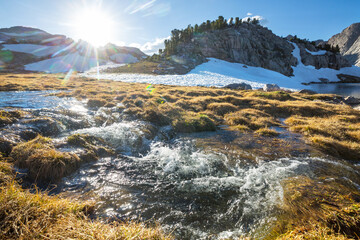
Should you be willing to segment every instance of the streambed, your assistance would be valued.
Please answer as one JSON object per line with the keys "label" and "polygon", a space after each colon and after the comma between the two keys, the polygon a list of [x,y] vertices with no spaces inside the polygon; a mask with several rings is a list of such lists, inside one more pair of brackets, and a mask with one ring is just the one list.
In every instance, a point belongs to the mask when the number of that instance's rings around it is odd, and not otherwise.
{"label": "streambed", "polygon": [[[178,239],[235,238],[249,234],[261,238],[257,230],[271,225],[282,206],[284,190],[281,182],[292,177],[305,176],[320,182],[341,180],[344,185],[359,188],[360,179],[359,165],[338,161],[315,152],[304,143],[298,135],[292,134],[284,130],[279,137],[279,144],[275,144],[271,138],[261,138],[227,130],[226,127],[215,132],[190,134],[175,134],[169,126],[160,128],[152,126],[148,123],[137,121],[131,121],[115,108],[88,109],[84,103],[71,98],[59,98],[49,95],[54,92],[0,92],[0,108],[22,109],[30,113],[31,117],[47,117],[58,120],[60,132],[51,137],[60,142],[75,132],[103,138],[116,152],[115,156],[101,158],[97,161],[82,165],[80,169],[63,179],[56,189],[57,193],[63,192],[80,196],[93,196],[97,201],[96,216],[125,220],[137,220],[159,223],[166,232],[173,233]],[[12,125],[0,129],[3,137],[15,136],[18,130],[28,129],[29,125],[21,121]],[[95,121],[96,116],[102,116],[105,120],[100,124]],[[152,128],[151,135],[147,131]]]}

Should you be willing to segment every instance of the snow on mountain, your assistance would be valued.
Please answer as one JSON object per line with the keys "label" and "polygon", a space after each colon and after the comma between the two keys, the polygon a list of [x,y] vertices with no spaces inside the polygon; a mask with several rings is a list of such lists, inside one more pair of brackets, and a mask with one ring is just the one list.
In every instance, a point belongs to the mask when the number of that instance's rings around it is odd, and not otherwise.
{"label": "snow on mountain", "polygon": [[25,70],[32,71],[36,71],[52,73],[67,72],[71,70],[82,72],[94,67],[98,65],[105,64],[105,62],[101,60],[97,61],[96,57],[87,57],[83,56],[78,53],[73,53],[62,56],[48,59],[30,64],[25,65]]}
{"label": "snow on mountain", "polygon": [[312,55],[315,55],[313,56],[318,55],[323,55],[327,53],[327,51],[325,50],[320,50],[316,52],[309,51],[309,50],[305,48],[306,51]]}
{"label": "snow on mountain", "polygon": [[12,33],[0,32],[3,34],[13,37],[28,37],[40,34],[43,34],[43,32],[39,31],[33,31],[33,32],[17,33]]}
{"label": "snow on mountain", "polygon": [[346,74],[360,76],[360,68],[356,66],[344,68],[337,70],[326,68],[317,69],[313,66],[305,66],[301,61],[300,50],[296,44],[294,44],[293,56],[298,59],[298,65],[293,68],[294,76],[288,77],[278,72],[258,67],[247,66],[239,63],[233,63],[209,57],[209,61],[198,66],[186,75],[156,75],[134,74],[102,74],[98,75],[87,72],[83,74],[85,76],[127,82],[134,82],[171,85],[192,86],[208,86],[222,87],[232,83],[239,83],[243,82],[249,84],[254,88],[262,88],[268,83],[274,83],[285,89],[297,90],[312,87],[303,85],[302,83],[316,82],[320,82],[319,78],[326,78],[330,81],[339,81],[336,74]]}
{"label": "snow on mountain", "polygon": [[52,55],[66,48],[68,46],[63,45],[55,46],[48,46],[32,44],[3,44],[3,50],[9,50],[14,52],[18,52],[29,53],[39,57],[42,57]]}

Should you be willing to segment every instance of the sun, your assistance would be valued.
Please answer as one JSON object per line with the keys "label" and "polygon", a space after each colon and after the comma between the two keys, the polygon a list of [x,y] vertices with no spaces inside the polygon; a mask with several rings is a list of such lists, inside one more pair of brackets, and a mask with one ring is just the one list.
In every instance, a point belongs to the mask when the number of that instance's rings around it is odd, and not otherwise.
{"label": "sun", "polygon": [[99,8],[93,7],[91,8],[87,8],[78,13],[77,14],[72,25],[75,27],[76,35],[81,39],[87,41],[95,46],[99,46],[104,45],[109,42],[113,39],[113,34],[115,29],[114,27],[114,23],[112,19],[108,13]]}

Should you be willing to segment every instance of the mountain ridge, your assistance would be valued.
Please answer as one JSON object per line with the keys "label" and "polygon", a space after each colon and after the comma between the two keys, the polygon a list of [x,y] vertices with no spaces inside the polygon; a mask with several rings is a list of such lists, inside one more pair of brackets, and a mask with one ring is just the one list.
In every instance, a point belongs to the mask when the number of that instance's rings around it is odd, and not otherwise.
{"label": "mountain ridge", "polygon": [[360,67],[360,22],[358,23],[354,23],[352,24],[341,32],[333,36],[328,40],[328,44],[332,45],[333,46],[338,45],[340,49],[340,53],[352,64],[357,66]]}
{"label": "mountain ridge", "polygon": [[98,65],[131,63],[136,62],[147,56],[140,50],[133,47],[121,47],[111,43],[108,44],[103,47],[96,48],[87,42],[82,40],[76,41],[63,35],[56,34],[54,35],[40,29],[30,27],[17,26],[13,27],[0,29],[0,72],[24,72],[41,71],[53,73],[70,71],[70,69],[82,72]]}

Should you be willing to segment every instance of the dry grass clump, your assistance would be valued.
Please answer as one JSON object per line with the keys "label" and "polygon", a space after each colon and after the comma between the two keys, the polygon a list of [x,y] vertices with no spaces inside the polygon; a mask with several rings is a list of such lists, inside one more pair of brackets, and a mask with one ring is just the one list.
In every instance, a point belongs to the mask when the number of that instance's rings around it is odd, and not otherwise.
{"label": "dry grass clump", "polygon": [[0,110],[0,127],[9,124],[13,123],[23,116],[24,112],[23,114],[22,112],[17,110],[13,111],[10,111]]}
{"label": "dry grass clump", "polygon": [[80,163],[80,160],[75,154],[57,151],[51,143],[50,139],[39,136],[34,139],[28,142],[20,144],[13,148],[10,157],[14,159],[17,166],[21,168],[27,168],[29,171],[28,175],[32,180],[37,181],[42,181],[55,182],[59,180],[66,175],[69,174],[78,168]]}
{"label": "dry grass clump", "polygon": [[298,116],[294,116],[286,119],[285,123],[290,126],[290,130],[301,133],[315,146],[319,148],[323,151],[331,155],[344,158],[348,160],[360,160],[360,114],[355,112],[354,115],[338,115],[325,118],[321,117],[315,117],[309,118]]}
{"label": "dry grass clump", "polygon": [[234,126],[235,125],[244,125],[248,127],[253,130],[256,130],[261,128],[279,125],[279,122],[274,118],[270,115],[262,111],[254,109],[249,108],[247,109],[243,109],[234,113],[226,114],[224,118],[227,124]]}
{"label": "dry grass clump", "polygon": [[234,105],[230,103],[224,102],[220,103],[210,103],[207,107],[207,109],[215,113],[216,115],[223,116],[228,113],[233,112],[235,112],[238,108]]}
{"label": "dry grass clump", "polygon": [[269,239],[354,239],[359,239],[360,225],[360,208],[359,201],[360,197],[355,189],[348,188],[338,182],[323,183],[301,176],[288,179],[283,181],[284,191],[284,199],[285,205],[283,215],[280,216],[277,224],[269,235]]}
{"label": "dry grass clump", "polygon": [[188,132],[186,133],[194,132],[211,131],[215,131],[216,127],[214,123],[208,116],[201,114],[193,116],[187,116],[183,118],[176,120],[172,123],[174,130],[178,132]]}
{"label": "dry grass clump", "polygon": [[4,158],[0,155],[0,185],[4,184],[5,183],[10,182],[13,178],[13,165],[10,163],[6,162]]}
{"label": "dry grass clump", "polygon": [[103,99],[89,99],[87,103],[87,106],[91,108],[97,108],[105,106],[107,103],[107,101]]}
{"label": "dry grass clump", "polygon": [[164,235],[158,227],[152,228],[146,228],[143,224],[130,222],[124,223],[114,222],[110,224],[103,223],[98,220],[91,220],[86,216],[94,210],[94,202],[76,202],[61,198],[40,193],[32,193],[22,189],[12,180],[0,186],[0,239],[92,239],[96,240],[121,239],[170,239],[170,237]]}
{"label": "dry grass clump", "polygon": [[279,135],[280,133],[273,129],[265,128],[261,128],[257,130],[254,132],[262,136],[274,137]]}
{"label": "dry grass clump", "polygon": [[275,100],[284,101],[293,99],[293,98],[288,92],[280,91],[266,92],[258,91],[255,91],[248,93],[247,96],[253,96],[267,99],[271,99]]}

